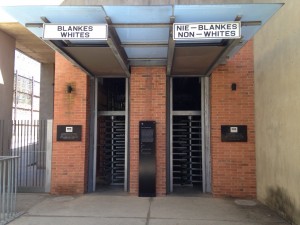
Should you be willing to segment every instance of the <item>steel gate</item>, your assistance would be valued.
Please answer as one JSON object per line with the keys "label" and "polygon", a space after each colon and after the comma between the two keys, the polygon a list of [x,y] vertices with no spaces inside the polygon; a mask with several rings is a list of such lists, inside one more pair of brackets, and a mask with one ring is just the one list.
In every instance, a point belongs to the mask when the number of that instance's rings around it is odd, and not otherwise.
{"label": "steel gate", "polygon": [[168,179],[167,188],[170,193],[176,191],[181,192],[192,191],[211,192],[211,169],[210,146],[210,104],[209,77],[170,77],[167,84],[168,92],[168,141]]}
{"label": "steel gate", "polygon": [[17,192],[49,192],[50,190],[51,153],[52,149],[52,120],[35,120],[31,121],[27,120],[14,120],[12,124],[12,132],[11,151],[11,155],[15,156],[19,156],[18,164],[17,177]]}
{"label": "steel gate", "polygon": [[201,119],[200,112],[191,112],[189,115],[185,112],[179,113],[173,112],[173,121],[172,137],[173,161],[173,185],[176,186],[178,185],[183,186],[196,186],[202,188],[202,144]]}
{"label": "steel gate", "polygon": [[99,142],[100,146],[99,153],[99,171],[105,184],[114,185],[124,185],[125,169],[125,116],[115,116],[101,116],[99,119]]}

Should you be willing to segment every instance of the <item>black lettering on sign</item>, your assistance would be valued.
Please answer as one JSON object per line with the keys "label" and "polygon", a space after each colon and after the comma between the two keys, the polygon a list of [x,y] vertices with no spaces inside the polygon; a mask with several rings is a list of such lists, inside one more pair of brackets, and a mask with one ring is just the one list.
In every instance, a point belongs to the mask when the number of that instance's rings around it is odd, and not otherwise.
{"label": "black lettering on sign", "polygon": [[195,33],[193,32],[179,32],[178,35],[178,37],[186,37],[184,38],[191,37],[195,37]]}
{"label": "black lettering on sign", "polygon": [[177,31],[189,31],[189,25],[177,25]]}

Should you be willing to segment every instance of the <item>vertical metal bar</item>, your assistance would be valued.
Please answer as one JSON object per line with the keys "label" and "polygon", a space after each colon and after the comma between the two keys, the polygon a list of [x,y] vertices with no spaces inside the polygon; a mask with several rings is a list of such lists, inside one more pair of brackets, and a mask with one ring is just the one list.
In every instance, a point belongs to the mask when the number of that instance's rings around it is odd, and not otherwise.
{"label": "vertical metal bar", "polygon": [[19,123],[20,127],[20,147],[19,145],[20,157],[21,157],[20,160],[20,186],[23,186],[24,173],[25,171],[23,169],[23,165],[24,155],[23,151],[24,135],[24,129],[23,122],[24,124],[23,120],[20,120],[20,125]]}
{"label": "vertical metal bar", "polygon": [[95,85],[96,79],[95,79],[91,77],[89,78],[90,86],[90,90],[89,94],[90,100],[90,109],[89,128],[89,142],[88,161],[88,185],[87,190],[88,192],[92,192],[93,186],[93,173],[94,175],[93,167],[94,147],[94,125],[95,127],[94,121],[95,113],[96,113],[94,109],[95,107]]}
{"label": "vertical metal bar", "polygon": [[[0,162],[0,199],[3,199],[3,192],[1,183],[2,184],[4,183],[3,178],[3,162],[1,159]],[[3,213],[3,210],[1,202],[0,203],[0,223],[3,219],[3,215],[2,217]]]}
{"label": "vertical metal bar", "polygon": [[192,143],[192,116],[188,116],[189,133],[189,172],[190,180],[191,184],[193,182],[192,169],[192,146],[193,148]]}
{"label": "vertical metal bar", "polygon": [[[38,161],[40,162],[42,167],[43,167],[43,161],[42,154],[41,154],[43,150],[44,144],[45,130],[44,126],[44,122],[43,120],[39,120],[39,129],[40,133],[39,140],[39,157]],[[43,185],[43,175],[39,170],[39,173],[37,173],[38,177],[38,182],[37,186],[40,187]]]}
{"label": "vertical metal bar", "polygon": [[111,122],[111,183],[114,183],[114,176],[113,178],[114,174],[114,124],[115,124],[114,120],[114,116],[111,116],[110,120]]}
{"label": "vertical metal bar", "polygon": [[34,120],[31,120],[30,123],[30,128],[29,126],[30,133],[29,142],[28,144],[30,148],[30,155],[31,159],[30,168],[29,173],[30,171],[30,176],[29,185],[32,186],[34,185],[34,174],[35,168],[34,163],[36,163],[35,158],[36,153],[35,151],[33,139]]}
{"label": "vertical metal bar", "polygon": [[205,88],[206,88],[205,85],[204,78],[201,78],[201,129],[202,135],[201,133],[202,139],[202,189],[203,193],[207,192],[206,187],[206,166],[205,148],[206,150],[205,143],[205,105],[205,93],[206,95]]}
{"label": "vertical metal bar", "polygon": [[97,163],[97,138],[98,116],[98,82],[99,82],[98,78],[95,78],[95,97],[94,95],[95,106],[94,111],[95,109],[94,124],[94,152],[93,169],[93,191],[97,190],[96,189],[96,178],[97,172],[96,174],[97,168],[96,169]]}
{"label": "vertical metal bar", "polygon": [[25,186],[30,186],[28,185],[29,175],[28,166],[30,161],[28,160],[30,160],[29,143],[29,120],[26,120],[25,124],[26,128],[26,137],[25,142],[26,140],[25,144],[26,148],[26,161],[25,165],[26,171],[26,182]]}
{"label": "vertical metal bar", "polygon": [[170,127],[170,192],[173,192],[173,78],[170,77],[170,92],[169,90],[170,98],[170,121],[169,119]]}
{"label": "vertical metal bar", "polygon": [[[20,153],[19,144],[20,139],[19,141],[19,135],[20,131],[19,128],[19,120],[15,120],[16,131],[15,138],[15,149],[16,155],[17,155],[20,157],[18,158],[19,162],[19,166],[20,164],[21,157]],[[20,182],[20,165],[17,170],[17,186]]]}
{"label": "vertical metal bar", "polygon": [[11,190],[11,180],[12,176],[11,171],[11,163],[12,159],[8,159],[7,162],[8,162],[7,175],[8,173],[7,182],[7,212],[8,218],[10,218],[12,209],[11,207],[12,203],[11,200],[12,202],[11,193],[12,195]]}
{"label": "vertical metal bar", "polygon": [[14,214],[16,214],[16,208],[17,192],[17,175],[16,177],[17,173],[16,172],[18,167],[18,163],[17,162],[18,158],[15,157],[13,160],[13,166],[12,170],[13,180],[13,206]]}
{"label": "vertical metal bar", "polygon": [[52,150],[52,132],[53,120],[47,120],[47,124],[46,141],[46,150],[45,148],[46,154],[46,162],[45,179],[45,192],[50,192],[51,184],[51,168]]}
{"label": "vertical metal bar", "polygon": [[202,147],[203,177],[203,192],[211,192],[211,162],[210,157],[211,159],[210,148],[210,82],[209,77],[203,77],[202,79],[201,77],[202,97],[202,108],[201,112],[202,122]]}
{"label": "vertical metal bar", "polygon": [[[41,120],[37,120],[36,123],[36,136],[37,134],[36,140],[37,138],[36,144],[39,154],[38,153],[37,161],[41,163],[40,156],[42,145],[42,139],[43,135],[42,122]],[[40,182],[40,174],[38,172],[35,174],[36,178],[36,185],[34,186],[38,187]]]}
{"label": "vertical metal bar", "polygon": [[32,75],[31,81],[32,85],[31,88],[32,86],[31,93],[31,121],[33,121],[33,107],[34,93],[34,78]]}
{"label": "vertical metal bar", "polygon": [[125,88],[125,150],[124,169],[124,191],[127,192],[128,192],[129,188],[128,189],[129,185],[128,183],[129,181],[129,176],[128,178],[129,172],[129,151],[128,152],[129,146],[129,124],[129,78],[125,78],[126,87]]}
{"label": "vertical metal bar", "polygon": [[35,186],[36,184],[36,178],[38,162],[37,159],[38,161],[38,153],[39,155],[38,148],[36,146],[36,120],[33,120],[31,125],[33,130],[32,135],[32,139],[31,139],[33,151],[34,153],[34,159],[35,167],[33,168],[32,177],[32,186]]}
{"label": "vertical metal bar", "polygon": [[4,159],[3,164],[3,173],[2,188],[2,206],[3,220],[7,219],[6,218],[5,213],[5,208],[6,198],[5,189],[6,173],[6,162]]}
{"label": "vertical metal bar", "polygon": [[170,77],[168,76],[166,76],[166,115],[166,146],[167,150],[166,159],[166,184],[167,194],[170,193],[170,110],[170,91],[169,93],[170,87]]}
{"label": "vertical metal bar", "polygon": [[18,72],[16,69],[15,84],[15,97],[14,112],[14,120],[18,119],[17,118],[17,101],[18,97],[17,99],[18,91]]}
{"label": "vertical metal bar", "polygon": [[4,131],[3,126],[4,121],[0,120],[0,155],[1,157],[4,153],[3,141],[4,137],[3,138],[4,134],[3,129]]}

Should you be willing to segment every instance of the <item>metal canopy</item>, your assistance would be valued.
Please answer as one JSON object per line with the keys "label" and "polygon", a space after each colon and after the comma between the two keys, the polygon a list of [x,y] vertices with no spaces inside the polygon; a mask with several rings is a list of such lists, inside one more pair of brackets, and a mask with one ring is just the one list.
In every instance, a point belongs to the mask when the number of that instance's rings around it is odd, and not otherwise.
{"label": "metal canopy", "polygon": [[[175,5],[153,6],[29,6],[4,7],[4,9],[41,39],[43,31],[43,23],[64,24],[108,24],[109,34],[107,41],[88,40],[52,41],[46,41],[50,46],[61,53],[91,76],[130,76],[130,66],[166,66],[167,75],[174,76],[205,76],[210,75],[212,71],[218,64],[223,63],[251,39],[254,35],[283,4],[222,4],[218,5]],[[215,22],[226,22],[240,20],[242,25],[242,39],[231,41],[219,39],[209,40],[175,41],[172,38],[172,23]]]}

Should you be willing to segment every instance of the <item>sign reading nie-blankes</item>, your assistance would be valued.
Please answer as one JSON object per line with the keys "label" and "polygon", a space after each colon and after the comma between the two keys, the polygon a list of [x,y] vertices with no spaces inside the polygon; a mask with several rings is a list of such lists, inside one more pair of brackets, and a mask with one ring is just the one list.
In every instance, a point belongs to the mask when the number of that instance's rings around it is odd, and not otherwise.
{"label": "sign reading nie-blankes", "polygon": [[173,39],[176,40],[185,40],[208,39],[237,39],[241,38],[241,24],[238,20],[237,22],[221,22],[199,23],[174,23],[173,26]]}
{"label": "sign reading nie-blankes", "polygon": [[48,40],[102,40],[107,40],[108,32],[107,28],[108,30],[107,24],[68,24],[70,25],[62,24],[44,24],[44,26],[43,39]]}

